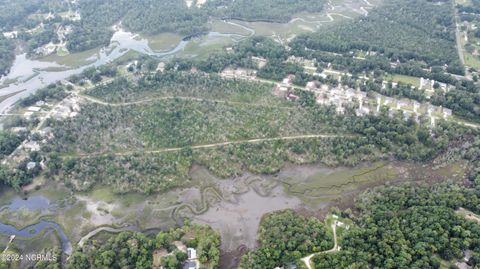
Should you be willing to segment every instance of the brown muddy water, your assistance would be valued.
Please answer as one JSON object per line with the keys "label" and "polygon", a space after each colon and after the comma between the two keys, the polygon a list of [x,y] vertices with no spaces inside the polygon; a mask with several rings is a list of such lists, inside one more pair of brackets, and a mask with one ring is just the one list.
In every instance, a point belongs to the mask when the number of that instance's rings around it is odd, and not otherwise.
{"label": "brown muddy water", "polygon": [[248,249],[254,249],[257,245],[257,233],[262,217],[266,214],[279,210],[290,209],[309,214],[320,216],[333,205],[343,207],[342,202],[352,208],[356,194],[367,189],[383,185],[398,184],[406,182],[436,182],[444,180],[462,180],[467,165],[462,162],[453,163],[443,167],[437,168],[405,162],[392,162],[386,161],[364,164],[354,167],[344,167],[330,168],[320,164],[308,165],[288,165],[275,175],[255,175],[247,173],[240,177],[227,179],[220,179],[210,174],[208,170],[200,166],[193,166],[191,172],[192,182],[199,184],[200,188],[191,188],[185,191],[181,197],[183,206],[175,212],[178,216],[191,218],[193,222],[208,225],[220,232],[222,240],[221,248],[222,252],[220,268],[236,268],[240,260],[241,255]]}
{"label": "brown muddy water", "polygon": [[[278,210],[291,209],[301,213],[320,217],[333,206],[341,208],[352,208],[357,194],[367,189],[386,184],[396,184],[413,181],[433,183],[446,180],[463,180],[466,169],[466,162],[458,162],[436,168],[430,166],[404,162],[385,162],[363,164],[355,167],[346,167],[330,168],[320,164],[306,165],[288,165],[275,175],[255,175],[248,172],[239,177],[223,179],[214,176],[204,167],[195,164],[191,169],[189,188],[174,190],[164,193],[147,196],[139,194],[115,195],[106,187],[99,186],[89,193],[73,194],[72,203],[62,207],[50,205],[61,204],[59,199],[65,199],[70,196],[65,188],[65,195],[57,197],[55,190],[51,195],[45,190],[49,200],[48,204],[50,218],[62,227],[69,240],[75,245],[81,238],[100,226],[129,227],[133,225],[139,230],[152,229],[168,229],[186,217],[196,223],[207,224],[220,233],[222,238],[220,268],[236,268],[243,253],[258,246],[257,241],[258,228],[264,215]],[[0,223],[7,221],[12,222],[12,216],[22,223],[26,221],[15,209],[15,195],[0,195],[0,204],[4,210],[0,210]],[[32,223],[36,223],[42,214],[40,210],[37,214],[32,214]],[[43,193],[31,192],[33,198]],[[56,184],[45,189],[55,189]]]}

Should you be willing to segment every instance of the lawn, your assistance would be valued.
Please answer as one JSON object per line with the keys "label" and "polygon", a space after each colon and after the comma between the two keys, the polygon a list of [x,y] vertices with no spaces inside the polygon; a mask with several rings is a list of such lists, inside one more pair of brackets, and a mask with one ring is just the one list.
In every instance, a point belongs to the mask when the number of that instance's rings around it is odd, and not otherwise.
{"label": "lawn", "polygon": [[411,76],[401,75],[396,74],[392,74],[385,77],[385,80],[396,82],[401,82],[401,83],[413,85],[413,86],[418,87],[420,86],[420,78]]}
{"label": "lawn", "polygon": [[226,46],[231,46],[237,42],[237,39],[224,36],[214,37],[206,38],[208,37],[203,36],[188,43],[184,50],[178,54],[181,56],[188,57],[196,57],[196,59],[204,59],[215,52],[222,51]]}
{"label": "lawn", "polygon": [[465,52],[464,57],[465,55],[465,64],[470,67],[477,69],[477,70],[480,69],[480,58],[469,53]]}

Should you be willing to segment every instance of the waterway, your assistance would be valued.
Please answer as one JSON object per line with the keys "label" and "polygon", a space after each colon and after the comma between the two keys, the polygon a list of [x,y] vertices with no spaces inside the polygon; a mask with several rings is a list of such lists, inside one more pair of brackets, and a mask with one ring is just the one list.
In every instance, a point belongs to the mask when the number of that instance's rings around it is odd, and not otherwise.
{"label": "waterway", "polygon": [[72,246],[69,240],[64,232],[61,227],[57,224],[52,222],[42,220],[37,223],[24,228],[19,230],[15,227],[11,225],[0,223],[0,233],[4,234],[9,236],[14,235],[17,237],[26,238],[34,238],[41,235],[44,232],[54,231],[60,239],[62,244],[62,251],[66,254],[70,255],[72,252]]}
{"label": "waterway", "polygon": [[[61,227],[57,223],[41,220],[38,223],[19,229],[12,225],[0,223],[0,234],[3,234],[7,236],[15,235],[17,237],[30,239],[41,235],[42,233],[55,232],[62,244],[62,251],[65,253],[70,255],[72,251],[72,246],[68,238]],[[42,211],[42,213],[46,213],[51,212],[55,208],[56,204],[51,202],[47,197],[40,195],[36,195],[26,198],[16,196],[7,204],[0,207],[0,212],[4,210],[13,211],[23,210],[36,211]]]}
{"label": "waterway", "polygon": [[49,199],[43,196],[39,195],[37,196],[33,196],[25,199],[21,197],[16,197],[9,203],[11,204],[5,205],[0,207],[0,212],[4,210],[6,210],[15,211],[23,208],[31,211],[35,211],[39,210],[44,211],[48,210],[55,205],[51,204]]}
{"label": "waterway", "polygon": [[[117,29],[112,38],[109,46],[101,49],[96,55],[88,59],[89,63],[78,67],[73,68],[53,62],[47,62],[40,60],[34,60],[27,58],[26,54],[17,55],[9,74],[0,79],[0,96],[14,94],[0,103],[0,114],[4,114],[8,112],[17,101],[48,85],[67,78],[73,75],[79,74],[86,69],[92,67],[98,67],[110,63],[124,55],[130,51],[135,51],[143,54],[160,58],[175,55],[183,51],[187,45],[195,40],[194,38],[185,38],[178,43],[173,49],[166,51],[156,51],[150,48],[147,39],[141,38],[136,34],[119,29]],[[209,32],[204,35],[206,41],[222,37],[231,38],[233,42],[245,37],[238,34],[234,34],[214,32]]]}

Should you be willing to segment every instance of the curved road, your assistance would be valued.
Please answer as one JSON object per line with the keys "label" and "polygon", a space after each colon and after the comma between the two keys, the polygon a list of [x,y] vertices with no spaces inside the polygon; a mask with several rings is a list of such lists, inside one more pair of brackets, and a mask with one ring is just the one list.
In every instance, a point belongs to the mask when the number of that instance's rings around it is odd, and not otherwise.
{"label": "curved road", "polygon": [[311,265],[311,258],[316,255],[324,253],[328,253],[335,252],[339,251],[340,247],[338,246],[336,232],[336,221],[332,224],[332,228],[334,237],[334,246],[332,249],[320,252],[314,253],[308,256],[301,259],[304,262],[308,269],[313,269],[313,267]]}

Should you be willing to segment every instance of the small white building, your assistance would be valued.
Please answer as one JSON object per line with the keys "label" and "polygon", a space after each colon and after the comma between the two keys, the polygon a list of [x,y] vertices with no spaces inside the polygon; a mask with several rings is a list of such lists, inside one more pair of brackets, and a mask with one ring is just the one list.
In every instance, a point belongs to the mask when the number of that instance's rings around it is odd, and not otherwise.
{"label": "small white building", "polygon": [[156,71],[163,72],[164,72],[165,68],[165,64],[164,62],[160,62],[157,67],[156,70]]}
{"label": "small white building", "polygon": [[46,105],[44,104],[46,104],[45,101],[39,100],[41,101],[38,101],[34,104],[39,107]]}
{"label": "small white building", "polygon": [[14,31],[10,32],[4,32],[3,35],[4,37],[9,39],[13,39],[17,38],[18,34],[18,32],[17,31]]}
{"label": "small white building", "polygon": [[29,130],[25,127],[14,127],[10,129],[11,131],[16,133],[21,132],[25,132]]}
{"label": "small white building", "polygon": [[38,143],[34,141],[28,141],[30,142],[26,142],[23,146],[23,148],[32,152],[39,151],[41,147],[40,147],[39,143]]}
{"label": "small white building", "polygon": [[442,108],[443,115],[444,119],[448,119],[447,118],[452,116],[452,110],[447,108]]}
{"label": "small white building", "polygon": [[193,248],[188,248],[187,250],[188,258],[189,260],[193,260],[197,259],[197,253],[195,249]]}
{"label": "small white building", "polygon": [[37,164],[34,162],[28,162],[26,168],[28,169],[26,170],[31,170],[35,168]]}
{"label": "small white building", "polygon": [[267,62],[267,60],[265,58],[252,56],[251,58],[257,65],[258,69],[261,69],[266,66]]}
{"label": "small white building", "polygon": [[30,107],[26,110],[34,112],[38,112],[42,109],[41,108],[36,106],[32,106]]}

